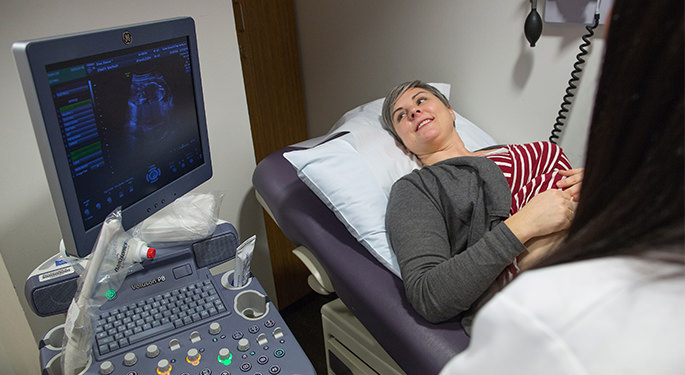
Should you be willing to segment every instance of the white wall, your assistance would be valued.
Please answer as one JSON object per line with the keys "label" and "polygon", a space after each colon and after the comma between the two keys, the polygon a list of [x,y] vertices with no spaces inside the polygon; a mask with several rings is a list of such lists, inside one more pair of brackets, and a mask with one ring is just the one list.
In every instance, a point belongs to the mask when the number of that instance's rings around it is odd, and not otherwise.
{"label": "white wall", "polygon": [[39,374],[40,370],[37,347],[33,339],[28,322],[24,317],[24,312],[21,307],[18,297],[11,286],[12,284],[3,259],[0,256],[0,302],[0,318],[0,363],[2,366],[2,373],[9,374]]}
{"label": "white wall", "polygon": [[[205,101],[214,171],[214,177],[197,190],[202,191],[220,190],[226,192],[220,216],[236,225],[242,240],[256,233],[259,239],[253,263],[257,276],[275,300],[262,214],[251,189],[251,177],[255,164],[249,121],[231,5],[229,1],[209,0],[196,2],[184,0],[122,0],[118,1],[84,0],[42,1],[34,0],[4,0],[0,4],[0,111],[2,118],[0,141],[0,201],[0,251],[5,264],[0,263],[1,295],[16,294],[19,298],[3,300],[2,320],[19,322],[7,331],[4,324],[0,333],[0,372],[13,371],[5,364],[14,363],[16,373],[35,374],[39,370],[23,367],[25,363],[38,364],[37,339],[50,328],[63,322],[63,317],[39,318],[27,308],[23,292],[25,278],[40,263],[55,253],[61,238],[14,60],[11,54],[11,45],[14,41],[140,22],[178,16],[192,16],[196,22]],[[23,310],[26,317],[8,314]],[[19,348],[33,348],[28,352]]]}
{"label": "white wall", "polygon": [[[310,135],[321,135],[346,111],[364,102],[384,96],[395,84],[414,79],[452,84],[451,102],[455,109],[491,134],[501,143],[516,143],[547,139],[555,120],[585,27],[579,25],[544,25],[543,35],[534,48],[529,47],[523,33],[523,23],[530,9],[530,1],[416,0],[296,0],[296,8],[306,104]],[[597,31],[571,116],[561,143],[575,167],[582,164],[585,140],[604,43],[602,26]],[[538,1],[538,9],[543,15],[544,1]]]}

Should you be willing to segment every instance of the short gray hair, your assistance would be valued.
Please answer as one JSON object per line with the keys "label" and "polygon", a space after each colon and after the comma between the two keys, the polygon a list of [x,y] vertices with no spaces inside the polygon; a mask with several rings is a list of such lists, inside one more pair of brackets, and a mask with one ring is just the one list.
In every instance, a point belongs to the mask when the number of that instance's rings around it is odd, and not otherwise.
{"label": "short gray hair", "polygon": [[432,86],[419,80],[414,81],[406,82],[399,85],[392,89],[387,95],[383,103],[381,115],[382,123],[383,128],[391,134],[398,142],[404,146],[403,142],[398,135],[393,125],[392,114],[393,106],[402,94],[403,95],[407,90],[414,88],[422,88],[435,96],[449,108],[452,108],[448,100],[439,90]]}

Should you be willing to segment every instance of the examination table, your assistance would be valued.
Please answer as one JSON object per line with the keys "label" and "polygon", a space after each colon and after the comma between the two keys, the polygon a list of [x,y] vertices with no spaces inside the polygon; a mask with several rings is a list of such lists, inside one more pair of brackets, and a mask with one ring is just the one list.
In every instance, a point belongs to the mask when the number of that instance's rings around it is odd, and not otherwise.
{"label": "examination table", "polygon": [[[310,278],[310,285],[314,284],[315,289],[322,289],[320,284],[330,284],[323,291],[333,289],[343,303],[404,372],[408,374],[436,374],[448,360],[467,347],[469,340],[457,319],[438,324],[430,323],[416,313],[407,300],[402,281],[374,258],[348,231],[329,208],[299,179],[296,170],[282,155],[298,148],[288,147],[271,154],[259,163],[253,175],[253,184],[260,202],[289,239],[299,247],[297,253],[313,274]],[[327,360],[338,360],[327,353]]]}

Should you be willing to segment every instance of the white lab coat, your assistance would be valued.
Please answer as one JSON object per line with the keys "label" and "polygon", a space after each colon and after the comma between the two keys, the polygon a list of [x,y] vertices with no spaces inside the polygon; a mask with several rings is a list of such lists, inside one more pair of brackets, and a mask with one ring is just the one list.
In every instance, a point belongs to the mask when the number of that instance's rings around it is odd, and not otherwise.
{"label": "white lab coat", "polygon": [[448,362],[441,374],[524,374],[528,375],[631,374],[673,375],[685,373],[685,264],[642,259],[631,257],[612,257],[556,266],[524,273],[486,304],[475,318],[470,346],[465,351]]}

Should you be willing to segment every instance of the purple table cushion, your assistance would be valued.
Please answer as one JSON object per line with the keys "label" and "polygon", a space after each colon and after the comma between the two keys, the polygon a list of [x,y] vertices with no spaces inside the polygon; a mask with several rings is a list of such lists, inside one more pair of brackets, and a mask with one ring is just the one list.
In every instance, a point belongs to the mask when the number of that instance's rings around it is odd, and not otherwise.
{"label": "purple table cushion", "polygon": [[253,175],[253,185],[264,200],[284,234],[294,243],[305,247],[311,251],[325,268],[338,296],[395,361],[409,374],[428,374],[437,373],[447,361],[467,347],[469,339],[457,319],[438,324],[430,323],[417,314],[407,301],[402,282],[374,258],[347,230],[334,214],[298,177],[296,171],[282,155],[297,148],[288,147],[270,154],[258,164]]}

